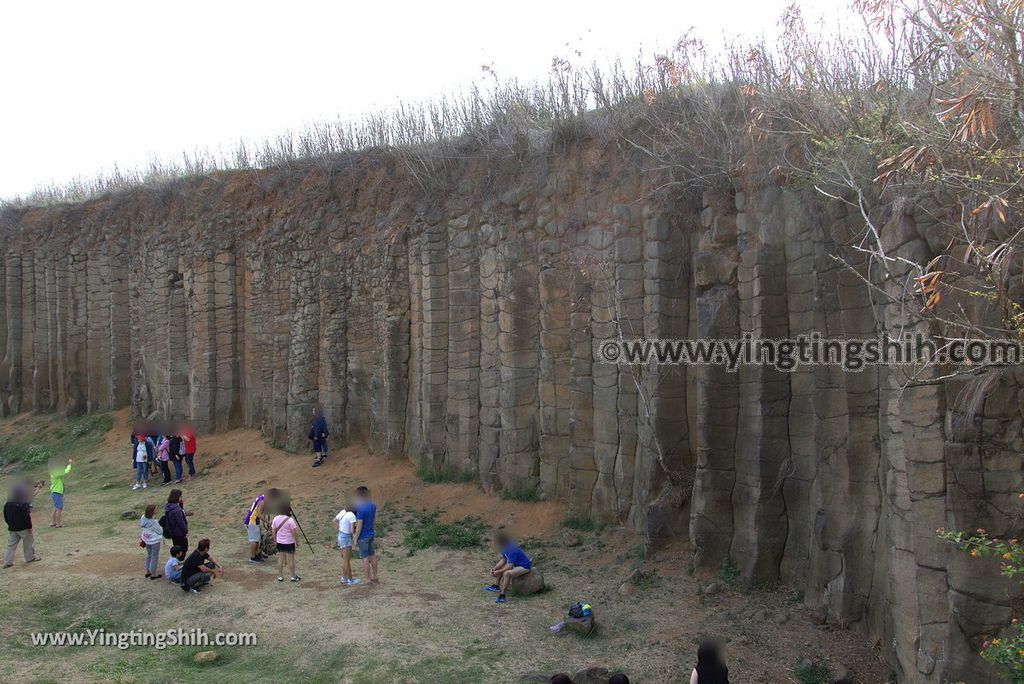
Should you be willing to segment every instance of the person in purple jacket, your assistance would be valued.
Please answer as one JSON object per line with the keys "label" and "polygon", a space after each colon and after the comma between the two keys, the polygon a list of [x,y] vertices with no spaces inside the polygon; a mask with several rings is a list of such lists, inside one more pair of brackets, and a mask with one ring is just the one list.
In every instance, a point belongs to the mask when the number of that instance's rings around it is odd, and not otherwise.
{"label": "person in purple jacket", "polygon": [[181,489],[172,489],[169,494],[162,525],[165,534],[171,538],[173,546],[178,546],[187,551],[188,547],[188,526]]}

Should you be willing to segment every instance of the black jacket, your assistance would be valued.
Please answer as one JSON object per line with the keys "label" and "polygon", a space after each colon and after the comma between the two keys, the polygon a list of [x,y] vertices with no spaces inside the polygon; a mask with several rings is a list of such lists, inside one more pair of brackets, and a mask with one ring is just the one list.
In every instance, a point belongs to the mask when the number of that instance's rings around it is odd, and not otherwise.
{"label": "black jacket", "polygon": [[12,501],[5,502],[4,509],[4,519],[8,527],[9,531],[16,532],[32,529],[31,514],[31,503],[24,501]]}

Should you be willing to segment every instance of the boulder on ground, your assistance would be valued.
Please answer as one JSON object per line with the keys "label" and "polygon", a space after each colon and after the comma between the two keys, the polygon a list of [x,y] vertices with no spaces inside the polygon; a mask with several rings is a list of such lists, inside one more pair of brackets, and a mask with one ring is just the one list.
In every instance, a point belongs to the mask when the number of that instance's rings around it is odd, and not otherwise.
{"label": "boulder on ground", "polygon": [[203,652],[196,653],[194,657],[194,662],[201,664],[205,664],[214,662],[219,658],[219,654],[214,651],[201,651]]}
{"label": "boulder on ground", "polygon": [[608,668],[595,666],[577,672],[573,677],[574,684],[607,684],[610,674]]}
{"label": "boulder on ground", "polygon": [[510,591],[516,595],[526,595],[535,594],[541,592],[545,587],[543,575],[538,569],[534,568],[529,573],[513,578],[510,587]]}
{"label": "boulder on ground", "polygon": [[588,636],[593,632],[595,623],[593,611],[588,617],[577,619],[570,619],[566,621],[563,630],[571,631],[581,636]]}

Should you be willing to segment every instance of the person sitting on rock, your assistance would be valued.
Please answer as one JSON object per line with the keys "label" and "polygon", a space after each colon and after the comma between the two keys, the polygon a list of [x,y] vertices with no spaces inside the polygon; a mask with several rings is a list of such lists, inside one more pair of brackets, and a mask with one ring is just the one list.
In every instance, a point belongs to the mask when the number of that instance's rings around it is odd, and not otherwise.
{"label": "person sitting on rock", "polygon": [[531,561],[514,540],[504,532],[498,531],[495,536],[494,541],[495,547],[501,552],[501,558],[489,574],[499,582],[486,587],[486,591],[499,593],[495,603],[505,603],[508,589],[514,578],[529,573],[532,568]]}

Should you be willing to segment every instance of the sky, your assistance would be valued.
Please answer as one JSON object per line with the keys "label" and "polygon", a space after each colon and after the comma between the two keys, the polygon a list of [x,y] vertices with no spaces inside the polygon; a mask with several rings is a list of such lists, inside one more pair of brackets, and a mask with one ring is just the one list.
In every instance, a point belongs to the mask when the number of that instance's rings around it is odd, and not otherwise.
{"label": "sky", "polygon": [[[793,0],[629,1],[521,0],[512,4],[458,1],[402,2],[384,0],[356,2],[183,0],[174,3],[36,0],[0,3],[0,71],[4,85],[0,105],[0,199],[29,194],[36,187],[96,175],[117,166],[123,169],[145,166],[150,158],[178,159],[183,151],[230,149],[241,139],[257,141],[318,121],[353,118],[367,112],[457,91],[485,78],[480,67],[487,65],[502,79],[545,80],[555,56],[605,63],[671,47],[688,29],[714,47],[727,39],[775,36],[782,11]],[[809,20],[838,21],[845,0],[803,0],[800,4]]]}

